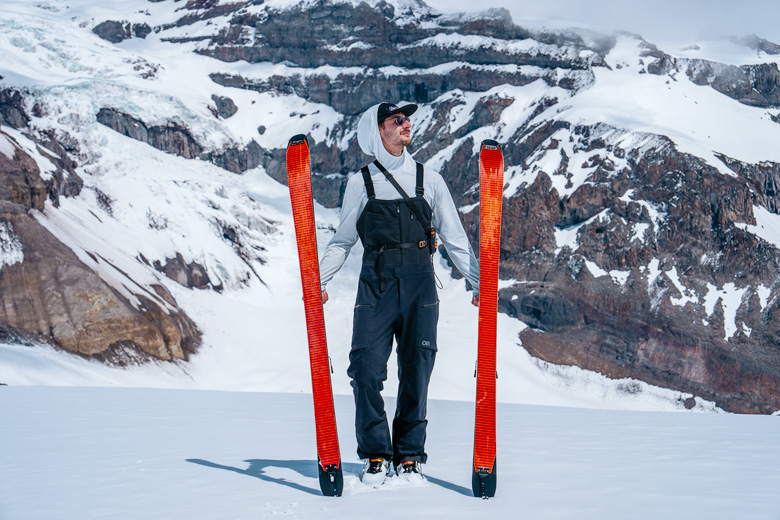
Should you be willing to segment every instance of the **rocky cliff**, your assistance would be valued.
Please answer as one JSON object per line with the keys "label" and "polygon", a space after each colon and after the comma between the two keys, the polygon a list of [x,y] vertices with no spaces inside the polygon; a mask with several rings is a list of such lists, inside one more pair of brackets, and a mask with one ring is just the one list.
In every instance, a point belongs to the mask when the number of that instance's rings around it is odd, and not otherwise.
{"label": "rocky cliff", "polygon": [[[46,210],[46,200],[57,206],[60,197],[74,197],[79,195],[83,182],[75,171],[70,155],[53,135],[33,139],[27,126],[29,121],[20,91],[4,90],[2,96],[4,101],[0,122],[8,131],[0,130],[0,279],[0,341],[43,341],[71,352],[121,366],[154,358],[164,360],[186,359],[195,352],[200,340],[198,328],[176,304],[172,296],[163,285],[155,284],[144,287],[125,276],[127,285],[135,285],[135,292],[123,293],[98,274],[100,265],[111,267],[111,261],[93,255],[86,259],[80,258],[36,218]],[[41,171],[40,164],[48,165],[48,171]]]}

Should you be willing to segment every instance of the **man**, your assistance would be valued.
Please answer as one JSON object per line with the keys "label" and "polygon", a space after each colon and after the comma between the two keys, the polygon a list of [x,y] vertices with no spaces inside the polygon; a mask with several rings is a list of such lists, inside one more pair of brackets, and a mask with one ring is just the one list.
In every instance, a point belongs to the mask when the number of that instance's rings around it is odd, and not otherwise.
{"label": "man", "polygon": [[[432,260],[437,232],[450,258],[475,289],[473,304],[478,305],[479,269],[448,188],[439,174],[416,163],[405,148],[410,144],[411,116],[418,108],[413,103],[403,106],[381,103],[367,110],[358,123],[358,141],[361,149],[375,161],[350,178],[345,191],[339,228],[326,248],[320,264],[323,304],[328,300],[326,285],[341,267],[359,237],[365,247],[354,314],[349,372],[356,405],[356,432],[359,456],[364,460],[363,482],[374,487],[383,483],[392,462],[397,474],[413,482],[424,481],[420,466],[428,459],[424,449],[426,433],[427,391],[437,349],[436,328],[438,317],[438,299]],[[399,387],[391,437],[381,395],[394,335],[397,341]]]}

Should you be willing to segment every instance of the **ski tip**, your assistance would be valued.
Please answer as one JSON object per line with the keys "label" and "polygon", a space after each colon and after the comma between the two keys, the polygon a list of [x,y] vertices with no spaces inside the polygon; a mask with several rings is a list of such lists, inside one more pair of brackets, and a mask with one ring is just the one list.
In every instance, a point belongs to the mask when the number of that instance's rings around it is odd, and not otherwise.
{"label": "ski tip", "polygon": [[335,465],[329,465],[324,468],[318,463],[319,481],[321,490],[324,496],[329,496],[338,497],[342,495],[343,487],[343,476],[341,466],[341,464]]}
{"label": "ski tip", "polygon": [[305,134],[298,134],[292,137],[291,137],[289,141],[288,146],[292,146],[307,143],[307,139]]}
{"label": "ski tip", "polygon": [[500,150],[500,146],[497,141],[490,139],[486,139],[482,141],[482,148],[494,150]]}

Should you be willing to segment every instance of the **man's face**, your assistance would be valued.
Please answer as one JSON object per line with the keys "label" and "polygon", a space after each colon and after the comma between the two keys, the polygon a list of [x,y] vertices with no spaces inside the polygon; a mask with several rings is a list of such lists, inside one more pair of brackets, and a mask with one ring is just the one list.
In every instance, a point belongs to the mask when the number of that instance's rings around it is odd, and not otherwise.
{"label": "man's face", "polygon": [[[411,121],[402,114],[397,114],[383,121],[379,126],[379,130],[381,138],[386,149],[391,153],[397,156],[396,151],[400,154],[405,146],[408,146],[411,142],[410,135]],[[398,121],[402,121],[399,126]]]}

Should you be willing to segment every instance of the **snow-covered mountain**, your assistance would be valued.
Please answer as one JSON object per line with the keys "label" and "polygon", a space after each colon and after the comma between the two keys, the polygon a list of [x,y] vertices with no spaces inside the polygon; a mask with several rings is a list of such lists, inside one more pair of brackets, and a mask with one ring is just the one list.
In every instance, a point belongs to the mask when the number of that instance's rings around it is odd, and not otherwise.
{"label": "snow-covered mountain", "polygon": [[[0,11],[0,328],[0,383],[126,384],[296,391],[307,389],[306,353],[292,221],[284,180],[284,153],[288,137],[303,132],[311,137],[321,248],[338,222],[337,204],[347,177],[368,159],[357,148],[354,126],[362,110],[382,99],[421,103],[414,120],[413,152],[445,176],[476,246],[478,193],[476,155],[482,139],[498,139],[506,156],[501,302],[502,401],[592,406],[721,408],[769,414],[780,409],[780,358],[777,307],[780,228],[776,195],[780,172],[780,48],[757,37],[731,39],[720,50],[701,42],[679,51],[659,49],[636,35],[523,29],[499,9],[476,15],[442,15],[418,1],[142,1],[121,3],[64,0],[43,2],[6,1]],[[461,382],[473,369],[477,319],[462,281],[451,277],[444,257],[437,257],[442,295],[441,352],[432,389],[434,396],[470,400],[474,390]],[[358,251],[333,282],[326,312],[336,393],[349,393],[345,372]],[[127,369],[121,371],[33,346],[42,341]]]}

